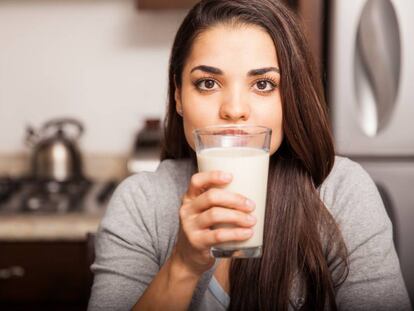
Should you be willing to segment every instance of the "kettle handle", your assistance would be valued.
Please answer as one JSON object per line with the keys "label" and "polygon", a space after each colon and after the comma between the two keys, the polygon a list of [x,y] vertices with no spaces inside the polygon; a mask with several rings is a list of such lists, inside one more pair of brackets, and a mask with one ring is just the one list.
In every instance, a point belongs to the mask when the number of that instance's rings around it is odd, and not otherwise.
{"label": "kettle handle", "polygon": [[52,128],[56,128],[57,131],[61,131],[64,126],[70,125],[76,127],[78,132],[74,138],[75,140],[79,138],[82,134],[84,132],[84,128],[82,124],[78,120],[71,118],[60,118],[58,119],[54,119],[47,122],[43,125],[41,131],[43,135],[46,131],[47,131]]}
{"label": "kettle handle", "polygon": [[30,125],[27,125],[26,128],[26,137],[25,142],[27,146],[32,147],[33,147],[38,143],[39,139],[39,135],[35,129]]}

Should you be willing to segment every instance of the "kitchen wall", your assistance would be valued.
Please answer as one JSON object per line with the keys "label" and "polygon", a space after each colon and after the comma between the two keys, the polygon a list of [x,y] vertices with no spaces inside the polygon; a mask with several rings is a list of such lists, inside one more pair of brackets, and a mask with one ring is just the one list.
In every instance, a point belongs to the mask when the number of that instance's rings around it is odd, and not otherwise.
{"label": "kitchen wall", "polygon": [[174,35],[186,12],[179,10],[156,12],[137,10],[133,0],[0,0],[0,153],[12,154],[27,151],[24,141],[26,124],[31,124],[37,127],[52,117],[71,116],[80,119],[85,125],[86,131],[81,140],[81,149],[87,153],[125,154],[130,151],[135,133],[140,127],[145,116],[162,117],[165,111],[168,57]]}

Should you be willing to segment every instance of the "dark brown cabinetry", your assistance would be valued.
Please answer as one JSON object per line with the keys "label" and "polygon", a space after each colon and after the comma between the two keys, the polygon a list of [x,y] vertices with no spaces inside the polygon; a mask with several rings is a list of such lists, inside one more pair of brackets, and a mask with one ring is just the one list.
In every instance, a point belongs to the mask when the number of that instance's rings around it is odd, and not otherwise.
{"label": "dark brown cabinetry", "polygon": [[80,242],[0,242],[0,310],[86,310],[92,279],[92,275],[89,269],[91,260],[86,241]]}
{"label": "dark brown cabinetry", "polygon": [[178,9],[191,8],[194,4],[198,2],[198,0],[137,0],[137,4],[139,9],[150,9],[154,10],[163,9]]}

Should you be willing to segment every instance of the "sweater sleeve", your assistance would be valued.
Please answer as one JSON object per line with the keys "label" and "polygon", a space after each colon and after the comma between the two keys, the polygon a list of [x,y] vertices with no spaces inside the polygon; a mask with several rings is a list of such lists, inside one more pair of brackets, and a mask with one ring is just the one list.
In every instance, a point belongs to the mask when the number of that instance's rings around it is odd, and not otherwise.
{"label": "sweater sleeve", "polygon": [[340,229],[348,250],[349,272],[347,279],[337,290],[336,297],[338,309],[342,311],[349,310],[355,311],[384,310],[411,310],[409,299],[402,276],[392,237],[392,225],[375,184],[363,168],[358,164],[348,159],[342,159],[332,176],[328,177],[329,181],[324,194],[326,202]]}
{"label": "sweater sleeve", "polygon": [[94,281],[88,307],[88,310],[130,310],[145,290],[159,270],[160,266],[155,225],[154,211],[148,199],[151,196],[144,192],[143,185],[149,182],[144,172],[124,180],[116,190],[110,201],[97,233],[95,245],[95,260],[91,268],[94,274]]}

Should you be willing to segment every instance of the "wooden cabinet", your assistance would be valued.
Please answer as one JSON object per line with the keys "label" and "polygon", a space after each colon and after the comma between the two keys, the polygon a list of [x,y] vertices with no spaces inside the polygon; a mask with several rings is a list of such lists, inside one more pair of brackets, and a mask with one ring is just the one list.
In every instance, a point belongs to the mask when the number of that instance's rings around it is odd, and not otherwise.
{"label": "wooden cabinet", "polygon": [[92,282],[92,275],[89,269],[91,262],[87,245],[87,240],[83,242],[0,242],[0,310],[86,310]]}
{"label": "wooden cabinet", "polygon": [[300,0],[296,5],[296,9],[298,14],[302,20],[304,25],[306,35],[308,39],[312,53],[315,59],[318,69],[322,74],[325,70],[325,62],[326,58],[325,51],[325,29],[327,29],[326,23],[326,19],[325,15],[327,10],[327,4],[325,0]]}
{"label": "wooden cabinet", "polygon": [[[136,0],[137,6],[140,9],[150,9],[154,10],[171,9],[188,9],[190,8],[200,0]],[[284,0],[288,5],[295,9],[297,5],[298,0]]]}
{"label": "wooden cabinet", "polygon": [[198,0],[137,0],[137,5],[139,9],[150,9],[154,10],[167,9],[182,9],[191,8],[194,4],[198,2]]}

